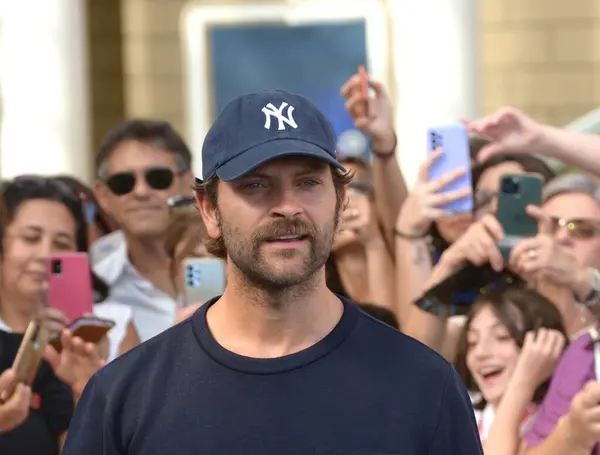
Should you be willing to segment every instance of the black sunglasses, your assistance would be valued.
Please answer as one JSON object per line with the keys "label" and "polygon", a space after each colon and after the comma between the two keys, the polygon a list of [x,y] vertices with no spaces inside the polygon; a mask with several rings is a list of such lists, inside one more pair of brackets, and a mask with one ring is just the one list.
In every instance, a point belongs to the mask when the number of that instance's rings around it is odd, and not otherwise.
{"label": "black sunglasses", "polygon": [[[173,182],[175,174],[171,169],[164,167],[154,167],[145,170],[144,175],[145,181],[152,189],[159,190],[164,190],[169,188]],[[131,172],[121,172],[112,175],[105,180],[106,186],[116,195],[120,196],[128,194],[135,188],[137,177],[135,173]]]}

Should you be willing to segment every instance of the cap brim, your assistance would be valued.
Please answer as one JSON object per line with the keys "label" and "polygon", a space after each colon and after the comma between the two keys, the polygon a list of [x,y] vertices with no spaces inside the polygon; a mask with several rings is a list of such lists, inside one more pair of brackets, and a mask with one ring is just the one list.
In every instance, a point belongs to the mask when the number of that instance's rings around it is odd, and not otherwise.
{"label": "cap brim", "polygon": [[293,139],[278,139],[261,144],[246,151],[229,161],[217,169],[216,173],[219,178],[224,181],[231,181],[239,178],[258,167],[274,159],[286,156],[304,156],[313,157],[323,161],[338,169],[345,171],[345,168],[333,157],[323,149],[310,143]]}

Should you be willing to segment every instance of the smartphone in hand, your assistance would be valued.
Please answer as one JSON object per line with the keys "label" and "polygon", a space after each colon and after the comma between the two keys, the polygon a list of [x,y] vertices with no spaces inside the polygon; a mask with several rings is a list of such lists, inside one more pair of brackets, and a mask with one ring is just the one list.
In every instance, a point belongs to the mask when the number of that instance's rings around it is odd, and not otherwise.
{"label": "smartphone in hand", "polygon": [[542,200],[542,179],[537,173],[526,173],[524,174],[507,174],[502,177],[498,199],[497,218],[504,230],[505,236],[499,244],[499,248],[505,260],[508,261],[512,247],[522,239],[536,236],[538,232],[538,222],[526,212],[526,206],[531,205],[541,206]]}
{"label": "smartphone in hand", "polygon": [[226,280],[225,277],[225,263],[221,259],[213,258],[188,258],[182,263],[184,284],[184,295],[185,305],[190,305],[196,303],[204,303],[213,298],[222,295],[225,289]]}
{"label": "smartphone in hand", "polygon": [[8,400],[13,394],[18,383],[22,383],[31,387],[37,373],[41,361],[43,357],[43,352],[49,341],[49,331],[43,327],[43,325],[36,321],[31,321],[26,331],[12,366],[12,369],[16,372],[17,380],[9,389],[1,391],[0,396],[0,403]]}
{"label": "smartphone in hand", "polygon": [[366,69],[364,65],[359,65],[358,70],[361,86],[361,94],[363,99],[367,100],[369,95],[368,90],[369,86],[368,79],[368,75]]}
{"label": "smartphone in hand", "polygon": [[[67,327],[73,336],[81,338],[83,341],[95,344],[102,340],[115,325],[114,321],[95,317],[80,317],[73,322]],[[55,338],[50,343],[58,353],[62,351],[62,346],[60,338]]]}
{"label": "smartphone in hand", "polygon": [[47,300],[48,306],[59,310],[65,314],[70,323],[83,316],[93,312],[93,295],[91,277],[91,271],[87,254],[80,252],[75,253],[66,253],[54,254],[48,259],[47,268],[48,281]]}
{"label": "smartphone in hand", "polygon": [[[454,191],[468,189],[472,189],[471,163],[468,133],[463,124],[452,124],[449,125],[430,128],[427,133],[427,153],[430,154],[439,149],[443,150],[443,155],[436,160],[430,168],[428,179],[430,181],[437,180],[445,174],[449,173],[461,168],[466,170],[464,175],[445,187],[445,191]],[[463,198],[440,206],[440,208],[451,212],[458,213],[471,212],[473,209],[473,198],[471,193]]]}

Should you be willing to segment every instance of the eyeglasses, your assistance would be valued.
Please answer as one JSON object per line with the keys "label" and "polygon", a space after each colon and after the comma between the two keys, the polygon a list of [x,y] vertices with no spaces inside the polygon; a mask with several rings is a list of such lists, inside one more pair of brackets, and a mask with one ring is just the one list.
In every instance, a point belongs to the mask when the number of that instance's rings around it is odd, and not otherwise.
{"label": "eyeglasses", "polygon": [[571,236],[578,239],[589,239],[594,237],[600,233],[600,220],[584,219],[569,219],[550,217],[551,234],[555,234],[560,228],[566,228]]}
{"label": "eyeglasses", "polygon": [[[144,175],[145,181],[152,189],[159,190],[164,190],[169,188],[173,182],[175,174],[171,169],[164,167],[154,167],[145,170]],[[106,185],[115,195],[120,196],[128,194],[135,188],[137,177],[135,173],[131,172],[121,172],[112,175],[105,180]]]}

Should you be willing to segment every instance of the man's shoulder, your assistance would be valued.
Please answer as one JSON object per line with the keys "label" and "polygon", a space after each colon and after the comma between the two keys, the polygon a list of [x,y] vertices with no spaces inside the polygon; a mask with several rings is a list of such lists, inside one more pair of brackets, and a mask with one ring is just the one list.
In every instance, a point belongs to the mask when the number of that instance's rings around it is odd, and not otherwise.
{"label": "man's shoulder", "polygon": [[451,366],[448,361],[435,351],[422,343],[411,337],[366,314],[361,313],[357,332],[358,342],[367,348],[379,361],[389,363],[390,369],[405,372],[411,367],[415,372],[425,372],[432,374],[447,376]]}
{"label": "man's shoulder", "polygon": [[142,343],[106,365],[96,375],[96,381],[103,385],[118,384],[122,382],[130,383],[152,377],[153,373],[159,373],[169,371],[170,365],[178,359],[177,354],[184,348],[189,348],[191,343],[189,337],[193,337],[193,332],[190,325],[190,319],[168,329],[152,338]]}

